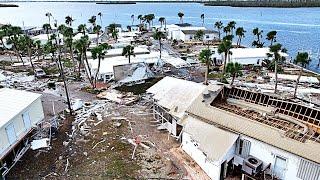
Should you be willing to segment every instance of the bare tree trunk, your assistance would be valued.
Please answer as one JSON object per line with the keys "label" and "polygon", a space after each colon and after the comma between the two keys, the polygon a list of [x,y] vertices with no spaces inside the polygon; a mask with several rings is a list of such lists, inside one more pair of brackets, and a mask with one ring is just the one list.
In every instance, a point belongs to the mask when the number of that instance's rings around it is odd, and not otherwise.
{"label": "bare tree trunk", "polygon": [[33,73],[35,73],[35,68],[33,62],[32,63],[31,50],[29,46],[28,49],[28,54],[31,66],[32,66]]}
{"label": "bare tree trunk", "polygon": [[207,61],[206,66],[205,76],[205,80],[204,84],[207,85],[208,85],[208,77],[209,69],[209,65]]}
{"label": "bare tree trunk", "polygon": [[233,74],[231,84],[230,85],[232,86],[234,82],[235,78],[235,74]]}
{"label": "bare tree trunk", "polygon": [[275,62],[275,88],[274,93],[277,93],[277,89],[278,79],[277,69],[278,63],[276,59]]}
{"label": "bare tree trunk", "polygon": [[[95,75],[94,82],[94,88],[96,88],[97,78],[98,76],[101,63],[101,57],[98,57],[98,68]],[[129,55],[129,57],[130,57],[130,56]]]}
{"label": "bare tree trunk", "polygon": [[85,59],[84,57],[86,63],[85,67],[88,71],[88,73],[87,73],[89,81],[93,88],[94,86],[92,78],[91,68],[89,66],[88,60],[86,54],[86,50],[84,51],[84,55]]}
{"label": "bare tree trunk", "polygon": [[297,92],[298,84],[302,75],[303,69],[303,67],[301,67],[299,75],[296,82],[294,93],[294,99],[296,96]]}

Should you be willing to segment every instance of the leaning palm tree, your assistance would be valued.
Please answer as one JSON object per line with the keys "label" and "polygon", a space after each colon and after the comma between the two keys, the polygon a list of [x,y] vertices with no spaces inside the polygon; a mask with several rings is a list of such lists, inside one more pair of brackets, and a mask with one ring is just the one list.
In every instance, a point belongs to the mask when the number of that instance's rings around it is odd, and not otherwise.
{"label": "leaning palm tree", "polygon": [[135,56],[134,51],[134,46],[128,45],[124,47],[123,46],[122,56],[128,57],[129,65],[131,62],[131,56]]}
{"label": "leaning palm tree", "polygon": [[179,11],[178,16],[180,20],[180,23],[183,24],[183,19],[184,13],[180,12]]}
{"label": "leaning palm tree", "polygon": [[230,84],[232,86],[236,77],[241,76],[242,76],[242,65],[237,62],[233,63],[234,62],[231,62],[227,64],[226,69],[226,73],[230,74],[230,75],[232,78],[232,80]]}
{"label": "leaning palm tree", "polygon": [[99,16],[100,21],[100,25],[102,28],[102,17],[103,15],[100,11],[97,15]]}
{"label": "leaning palm tree", "polygon": [[159,41],[159,48],[160,54],[160,58],[161,60],[162,52],[162,41],[161,40],[165,38],[165,34],[161,31],[158,31],[158,29],[153,35],[153,37],[154,39]]}
{"label": "leaning palm tree", "polygon": [[220,54],[224,53],[224,63],[223,74],[225,74],[226,70],[227,60],[228,56],[232,54],[233,53],[229,50],[232,48],[232,42],[228,40],[224,40],[219,44],[218,49],[218,53]]}
{"label": "leaning palm tree", "polygon": [[131,15],[131,21],[132,19],[131,25],[135,24],[134,23],[134,14]]}
{"label": "leaning palm tree", "polygon": [[216,23],[215,21],[214,27],[218,29],[218,32],[219,40],[221,40],[221,30],[223,27],[223,23],[221,21],[217,21]]}
{"label": "leaning palm tree", "polygon": [[92,49],[91,48],[92,58],[94,59],[98,59],[98,65],[97,70],[94,77],[94,81],[93,85],[94,84],[93,88],[96,88],[96,85],[99,72],[101,63],[101,60],[104,59],[105,53],[106,55],[106,50],[110,48],[111,47],[107,44],[101,44],[97,46]]}
{"label": "leaning palm tree", "polygon": [[300,79],[302,75],[303,69],[303,68],[307,66],[310,62],[309,56],[307,52],[301,52],[303,53],[298,53],[294,62],[297,64],[299,64],[301,66],[299,75],[296,82],[294,93],[294,97],[296,97],[298,85]]}
{"label": "leaning palm tree", "polygon": [[276,39],[277,31],[272,31],[268,32],[266,36],[267,36],[266,39],[270,41],[270,46],[272,46],[275,41],[276,43]]}
{"label": "leaning palm tree", "polygon": [[285,53],[286,51],[286,49],[282,47],[282,45],[278,43],[277,44],[270,46],[270,53],[266,54],[269,56],[267,57],[272,57],[274,62],[274,66],[275,80],[275,88],[274,93],[277,93],[278,77],[278,64],[282,59],[282,57],[280,53],[281,52]]}
{"label": "leaning palm tree", "polygon": [[202,26],[204,26],[204,21],[205,15],[203,14],[202,13],[200,17],[202,21]]}
{"label": "leaning palm tree", "polygon": [[206,85],[208,85],[208,75],[210,66],[212,62],[211,55],[212,57],[212,53],[210,49],[203,49],[200,53],[199,55],[199,59],[201,62],[206,64],[205,80],[204,83]]}
{"label": "leaning palm tree", "polygon": [[243,27],[238,27],[236,30],[236,36],[238,36],[237,45],[237,47],[240,47],[241,45],[241,41],[245,36],[245,32],[246,32]]}
{"label": "leaning palm tree", "polygon": [[52,14],[49,12],[48,11],[45,15],[47,18],[48,16],[48,23],[51,24],[51,20]]}

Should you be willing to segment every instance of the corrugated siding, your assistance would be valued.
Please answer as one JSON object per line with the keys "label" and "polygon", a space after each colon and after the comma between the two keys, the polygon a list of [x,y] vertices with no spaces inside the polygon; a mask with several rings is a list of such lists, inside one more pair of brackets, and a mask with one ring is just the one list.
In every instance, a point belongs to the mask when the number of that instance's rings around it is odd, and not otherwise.
{"label": "corrugated siding", "polygon": [[304,180],[319,180],[320,178],[320,165],[303,159],[300,160],[299,168],[297,173],[297,177]]}

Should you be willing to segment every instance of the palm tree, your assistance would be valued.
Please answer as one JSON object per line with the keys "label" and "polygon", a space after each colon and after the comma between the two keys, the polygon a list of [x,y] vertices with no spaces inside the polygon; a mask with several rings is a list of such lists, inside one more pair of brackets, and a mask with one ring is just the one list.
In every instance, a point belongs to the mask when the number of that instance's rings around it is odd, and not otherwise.
{"label": "palm tree", "polygon": [[294,62],[297,64],[300,64],[301,66],[299,75],[296,82],[294,94],[294,97],[296,97],[297,90],[299,81],[302,75],[303,69],[303,68],[307,66],[310,62],[309,56],[307,52],[301,52],[303,53],[298,53]]}
{"label": "palm tree", "polygon": [[210,65],[212,62],[211,58],[212,54],[211,50],[209,49],[204,49],[200,52],[199,57],[199,59],[201,62],[206,64],[205,80],[204,83],[206,85],[208,85],[208,76]]}
{"label": "palm tree", "polygon": [[140,16],[139,14],[137,18],[140,20],[140,24],[142,24],[143,18],[143,17],[140,13]]}
{"label": "palm tree", "polygon": [[151,22],[152,24],[155,17],[154,14],[148,14],[143,17],[143,21],[146,21],[148,23],[149,27],[150,30],[151,26]]}
{"label": "palm tree", "polygon": [[7,45],[12,45],[12,47],[16,54],[16,55],[18,61],[20,59],[24,66],[24,63],[21,56],[19,52],[20,46],[22,45],[21,42],[20,35],[22,34],[22,30],[21,27],[15,26],[10,26],[10,28],[8,30],[8,38],[6,42]]}
{"label": "palm tree", "polygon": [[219,40],[221,40],[221,30],[223,27],[223,23],[221,21],[217,21],[216,23],[215,21],[214,27],[218,29]]}
{"label": "palm tree", "polygon": [[200,17],[202,21],[202,26],[204,26],[204,21],[205,15],[203,14],[202,13]]}
{"label": "palm tree", "polygon": [[[79,64],[78,65],[78,79],[80,79],[81,72],[80,71],[82,63],[85,65],[85,72],[89,81],[93,88],[94,86],[94,82],[93,84],[92,78],[91,69],[89,65],[86,53],[90,43],[88,36],[86,35],[87,36],[82,36],[79,40],[75,41],[74,45],[76,50],[79,54],[78,55]],[[85,60],[85,64],[84,62]]]}
{"label": "palm tree", "polygon": [[[5,25],[1,27],[0,30],[0,42],[2,45],[3,50],[9,51],[8,50],[10,49],[8,48],[7,48],[5,43],[3,39],[7,36],[7,32],[6,27]],[[11,52],[7,52],[9,55],[11,61],[12,61]]]}
{"label": "palm tree", "polygon": [[130,65],[131,61],[131,56],[135,56],[134,51],[134,47],[130,45],[126,45],[128,46],[123,47],[122,56],[128,57],[129,63]]}
{"label": "palm tree", "polygon": [[34,48],[35,44],[33,40],[28,36],[24,35],[23,38],[24,36],[24,42],[23,42],[27,50],[27,53],[29,57],[29,59],[33,72],[35,72],[35,68],[33,63],[32,60],[32,49]]}
{"label": "palm tree", "polygon": [[[162,27],[165,22],[166,21],[164,17],[160,17],[158,21],[160,22],[161,27],[162,29]],[[166,28],[166,27],[165,26],[165,28]]]}
{"label": "palm tree", "polygon": [[246,37],[245,36],[245,32],[246,32],[243,27],[238,27],[236,30],[236,36],[238,36],[237,45],[237,47],[240,47],[242,38]]}
{"label": "palm tree", "polygon": [[55,45],[54,45],[58,51],[58,61],[60,69],[60,75],[63,81],[64,86],[67,100],[68,107],[70,115],[72,115],[72,111],[71,104],[68,91],[66,80],[64,72],[64,70],[61,60],[61,47],[59,39],[58,41],[55,34],[53,34],[51,38],[53,40],[55,40]]}
{"label": "palm tree", "polygon": [[41,41],[39,40],[37,40],[34,42],[37,54],[37,56],[38,62],[40,59],[40,53],[42,48],[41,43]]}
{"label": "palm tree", "polygon": [[227,26],[229,27],[231,35],[232,34],[233,36],[233,31],[235,28],[236,22],[234,21],[230,21]]}
{"label": "palm tree", "polygon": [[92,24],[92,26],[93,28],[96,24],[96,16],[92,16],[90,17],[92,18],[88,19],[88,23]]}
{"label": "palm tree", "polygon": [[223,32],[225,32],[225,36],[231,35],[231,31],[230,26],[227,26],[223,27]]}
{"label": "palm tree", "polygon": [[134,23],[134,14],[132,14],[131,17],[132,22],[131,25],[135,24]]}
{"label": "palm tree", "polygon": [[231,62],[227,64],[226,69],[226,73],[229,73],[231,75],[232,79],[231,83],[229,84],[232,86],[234,82],[235,77],[242,76],[242,65],[237,62],[233,63],[234,62]]}
{"label": "palm tree", "polygon": [[226,71],[226,67],[228,55],[230,55],[233,53],[229,50],[232,48],[232,42],[228,40],[224,40],[219,44],[218,49],[218,53],[220,54],[224,53],[224,66],[223,73],[224,75]]}
{"label": "palm tree", "polygon": [[110,48],[111,47],[107,44],[101,44],[97,46],[92,49],[91,48],[92,58],[94,59],[98,59],[98,65],[96,73],[94,77],[94,87],[92,88],[96,88],[97,79],[99,72],[102,58],[103,60],[106,53],[106,50]]}
{"label": "palm tree", "polygon": [[263,30],[259,30],[259,28],[254,28],[252,32],[253,32],[253,36],[254,34],[257,38],[257,39],[253,41],[252,46],[259,48],[263,48],[264,44],[264,42],[261,42]]}
{"label": "palm tree", "polygon": [[194,37],[196,39],[200,41],[203,41],[204,40],[204,36],[205,34],[203,30],[199,30],[197,31],[196,32],[196,33]]}
{"label": "palm tree", "polygon": [[86,35],[87,27],[86,29],[86,24],[81,24],[79,25],[77,31],[78,29],[78,32],[82,33],[84,37]]}
{"label": "palm tree", "polygon": [[46,35],[47,33],[47,38],[49,41],[50,36],[49,38],[49,30],[51,30],[52,29],[50,24],[43,24],[43,30],[44,28]]}
{"label": "palm tree", "polygon": [[160,54],[160,58],[161,60],[162,52],[162,41],[161,40],[165,38],[165,34],[161,31],[156,30],[156,31],[153,35],[153,37],[154,39],[159,41],[159,48]]}
{"label": "palm tree", "polygon": [[272,46],[275,41],[276,43],[276,39],[277,31],[272,31],[268,32],[266,36],[267,36],[266,39],[270,41],[270,46]]}
{"label": "palm tree", "polygon": [[116,25],[113,23],[114,24],[110,24],[108,27],[108,33],[112,35],[110,36],[117,41],[118,37],[118,32],[116,28]]}
{"label": "palm tree", "polygon": [[266,54],[269,56],[267,57],[273,57],[274,64],[275,80],[275,89],[274,93],[277,93],[278,75],[278,64],[282,59],[282,57],[280,53],[281,52],[285,53],[286,51],[286,49],[281,47],[283,46],[282,45],[278,43],[277,44],[270,46],[270,53]]}
{"label": "palm tree", "polygon": [[96,25],[93,29],[93,32],[97,34],[97,41],[96,42],[98,46],[99,43],[99,35],[101,31],[101,26],[100,25]]}
{"label": "palm tree", "polygon": [[65,23],[70,27],[72,27],[72,22],[74,21],[72,17],[70,16],[66,16],[65,19]]}
{"label": "palm tree", "polygon": [[100,12],[99,11],[98,15],[100,19],[100,25],[102,28],[102,18],[103,14]]}
{"label": "palm tree", "polygon": [[51,20],[52,14],[49,12],[48,11],[45,15],[47,18],[48,16],[48,23],[51,24]]}
{"label": "palm tree", "polygon": [[180,24],[183,24],[183,19],[184,13],[180,12],[179,11],[178,16],[180,20]]}

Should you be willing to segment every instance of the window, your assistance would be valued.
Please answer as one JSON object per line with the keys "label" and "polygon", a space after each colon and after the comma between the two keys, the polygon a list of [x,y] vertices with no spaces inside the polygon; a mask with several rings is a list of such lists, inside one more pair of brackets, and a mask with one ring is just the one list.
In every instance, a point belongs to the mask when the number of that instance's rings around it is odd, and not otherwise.
{"label": "window", "polygon": [[247,158],[250,152],[251,142],[247,140],[243,139],[238,139],[237,144],[236,154],[243,158]]}
{"label": "window", "polygon": [[206,35],[206,39],[209,39],[210,36],[208,35]]}

